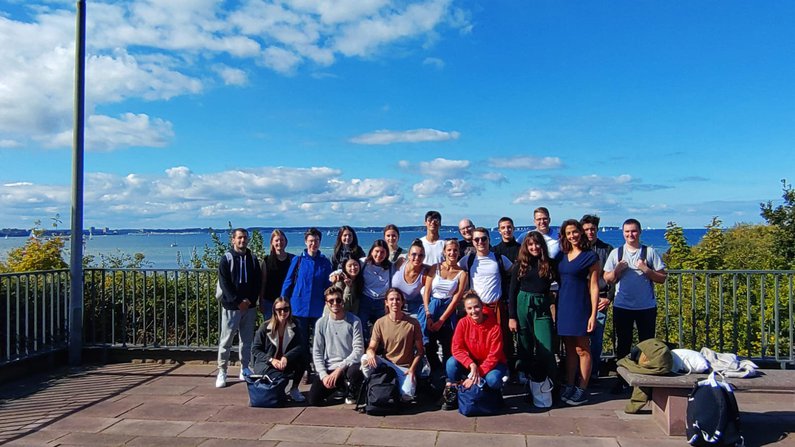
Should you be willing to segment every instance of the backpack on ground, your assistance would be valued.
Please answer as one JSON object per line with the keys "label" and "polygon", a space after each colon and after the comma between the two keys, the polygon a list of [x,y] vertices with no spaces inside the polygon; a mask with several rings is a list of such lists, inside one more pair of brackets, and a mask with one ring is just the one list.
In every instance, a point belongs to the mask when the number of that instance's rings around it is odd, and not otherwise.
{"label": "backpack on ground", "polygon": [[394,369],[384,364],[380,364],[371,373],[365,384],[362,387],[361,392],[365,392],[364,408],[364,412],[369,415],[384,415],[395,414],[400,411],[401,399],[400,390],[397,375]]}
{"label": "backpack on ground", "polygon": [[283,374],[274,372],[269,375],[256,376],[250,375],[245,376],[249,397],[251,407],[270,408],[275,408],[284,406],[286,401],[286,394],[285,392],[288,381]]}
{"label": "backpack on ground", "polygon": [[740,421],[738,405],[731,385],[723,380],[717,381],[713,371],[707,379],[697,382],[688,398],[686,435],[689,444],[693,446],[744,446],[744,440],[740,433]]}
{"label": "backpack on ground", "polygon": [[457,393],[459,413],[465,416],[484,416],[497,414],[503,406],[504,402],[501,390],[496,390],[492,389],[486,385],[484,380],[480,379],[479,383],[474,384],[467,388],[459,384]]}

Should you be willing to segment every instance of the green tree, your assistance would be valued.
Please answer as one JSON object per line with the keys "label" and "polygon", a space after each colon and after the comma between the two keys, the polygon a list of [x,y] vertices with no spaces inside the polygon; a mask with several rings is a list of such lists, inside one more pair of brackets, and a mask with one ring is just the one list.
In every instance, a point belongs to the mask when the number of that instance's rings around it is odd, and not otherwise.
{"label": "green tree", "polygon": [[723,257],[723,268],[731,270],[774,270],[780,267],[783,263],[775,249],[776,243],[776,227],[769,225],[737,224],[725,232],[725,251]]}
{"label": "green tree", "polygon": [[684,234],[683,228],[674,222],[669,220],[666,227],[665,238],[669,245],[669,250],[663,255],[663,259],[668,269],[686,269],[691,259],[691,248],[688,244]]}
{"label": "green tree", "polygon": [[693,259],[689,267],[690,269],[705,270],[715,270],[723,268],[723,260],[725,252],[724,233],[721,227],[722,221],[717,217],[713,217],[711,223],[706,226],[707,231],[700,242],[692,250]]}
{"label": "green tree", "polygon": [[[18,247],[8,252],[7,262],[0,262],[0,272],[21,272],[62,269],[68,266],[63,257],[64,239],[59,236],[47,237],[41,226],[41,220],[36,220],[31,231],[31,236],[22,247]],[[54,229],[60,221],[57,214],[52,220]]]}
{"label": "green tree", "polygon": [[777,267],[785,269],[790,268],[795,268],[795,191],[786,179],[781,179],[783,194],[782,195],[783,204],[774,207],[772,201],[764,203],[760,203],[761,215],[767,222],[767,223],[776,227],[776,232],[775,236],[776,242],[775,251],[782,263]]}

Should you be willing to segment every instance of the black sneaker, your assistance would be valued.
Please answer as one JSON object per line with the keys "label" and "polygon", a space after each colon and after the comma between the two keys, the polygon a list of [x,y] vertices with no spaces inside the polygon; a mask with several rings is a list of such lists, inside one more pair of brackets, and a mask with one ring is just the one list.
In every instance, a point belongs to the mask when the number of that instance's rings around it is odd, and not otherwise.
{"label": "black sneaker", "polygon": [[583,390],[584,389],[578,387],[574,387],[574,391],[563,401],[566,403],[573,406],[577,406],[588,402],[588,398],[587,391]]}
{"label": "black sneaker", "polygon": [[458,409],[457,391],[457,388],[453,386],[446,386],[443,392],[441,409],[446,411]]}
{"label": "black sneaker", "polygon": [[610,392],[614,395],[621,395],[628,394],[631,388],[625,381],[619,378],[616,384],[612,388]]}

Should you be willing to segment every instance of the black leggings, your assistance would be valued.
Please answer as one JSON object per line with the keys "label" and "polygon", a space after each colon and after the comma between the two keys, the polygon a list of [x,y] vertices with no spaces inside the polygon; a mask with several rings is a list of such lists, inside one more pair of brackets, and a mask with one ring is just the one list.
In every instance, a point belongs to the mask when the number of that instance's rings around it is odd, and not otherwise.
{"label": "black leggings", "polygon": [[351,397],[356,398],[352,393],[357,393],[363,381],[363,376],[360,370],[360,363],[356,362],[348,367],[342,377],[337,380],[336,387],[332,389],[326,388],[319,374],[314,376],[308,395],[307,400],[308,405],[313,406],[318,406],[323,404],[327,398],[333,394],[338,389],[345,389],[349,383],[349,389],[347,390]]}
{"label": "black leggings", "polygon": [[638,331],[638,342],[655,337],[657,309],[655,308],[639,310],[630,310],[617,307],[613,307],[613,319],[616,336],[616,349],[615,347],[616,358],[620,359],[629,354],[632,346],[633,327],[636,326]]}

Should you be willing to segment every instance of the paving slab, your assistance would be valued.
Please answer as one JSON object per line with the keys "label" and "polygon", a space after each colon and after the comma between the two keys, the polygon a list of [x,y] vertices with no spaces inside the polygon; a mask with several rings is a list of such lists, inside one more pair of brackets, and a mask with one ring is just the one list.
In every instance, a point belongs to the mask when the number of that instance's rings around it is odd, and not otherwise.
{"label": "paving slab", "polygon": [[310,444],[322,443],[335,444],[339,445],[344,444],[352,432],[352,428],[306,426],[298,427],[290,425],[276,424],[260,438],[264,440],[283,441],[289,441]]}
{"label": "paving slab", "polygon": [[476,418],[471,418],[465,417],[456,411],[429,411],[421,413],[408,415],[393,415],[382,419],[381,426],[385,428],[403,428],[445,431],[468,432],[475,432]]}
{"label": "paving slab", "polygon": [[573,435],[577,434],[576,427],[570,419],[553,418],[546,413],[515,413],[517,414],[501,415],[477,418],[476,431],[484,433],[504,433],[527,434],[550,435]]}
{"label": "paving slab", "polygon": [[85,433],[75,432],[62,437],[57,440],[57,444],[60,446],[123,446],[135,436],[129,435],[102,433]]}
{"label": "paving slab", "polygon": [[415,430],[407,430],[371,428],[354,428],[347,442],[350,445],[370,445],[394,447],[434,447],[436,440],[437,432],[433,431]]}
{"label": "paving slab", "polygon": [[488,446],[511,447],[526,447],[526,440],[524,435],[505,434],[469,433],[439,432],[436,447],[479,447]]}
{"label": "paving slab", "polygon": [[[579,445],[586,445],[589,447],[619,447],[618,441],[614,438],[587,437],[565,436],[551,436],[529,435],[526,437],[527,447],[567,447]],[[636,440],[636,445],[638,445]]]}
{"label": "paving slab", "polygon": [[92,416],[113,417],[117,417],[141,405],[143,402],[125,401],[102,401],[89,406],[79,411],[80,416]]}
{"label": "paving slab", "polygon": [[81,414],[77,414],[61,419],[49,425],[48,428],[68,432],[82,432],[97,433],[107,428],[120,421],[118,418],[110,418],[91,416],[84,416]]}
{"label": "paving slab", "polygon": [[349,427],[381,427],[386,418],[382,417],[365,415],[351,409],[340,406],[332,407],[307,407],[293,422],[293,424],[306,425],[328,426]]}
{"label": "paving slab", "polygon": [[206,440],[202,438],[177,438],[170,436],[140,436],[129,441],[124,445],[128,446],[143,447],[156,447],[160,446],[167,447],[195,447]]}
{"label": "paving slab", "polygon": [[260,421],[274,424],[279,423],[289,424],[299,416],[304,409],[303,407],[287,408],[258,408],[237,406],[224,407],[208,420],[214,422],[237,421],[247,422],[245,421]]}
{"label": "paving slab", "polygon": [[233,440],[246,439],[253,440],[260,439],[272,426],[272,424],[259,423],[254,420],[249,422],[198,422],[193,424],[186,430],[177,436],[182,437],[220,438]]}
{"label": "paving slab", "polygon": [[198,445],[201,447],[275,447],[277,444],[283,446],[286,444],[275,441],[251,440],[236,439],[233,441],[217,438],[219,439],[209,439]]}
{"label": "paving slab", "polygon": [[123,419],[123,420],[105,430],[104,433],[119,434],[126,434],[138,436],[145,436],[153,434],[175,437],[189,428],[193,423],[186,421],[168,421],[152,420],[130,419]]}
{"label": "paving slab", "polygon": [[209,406],[186,404],[152,403],[144,403],[124,414],[125,418],[182,421],[206,421],[219,412],[221,408],[213,406]]}

